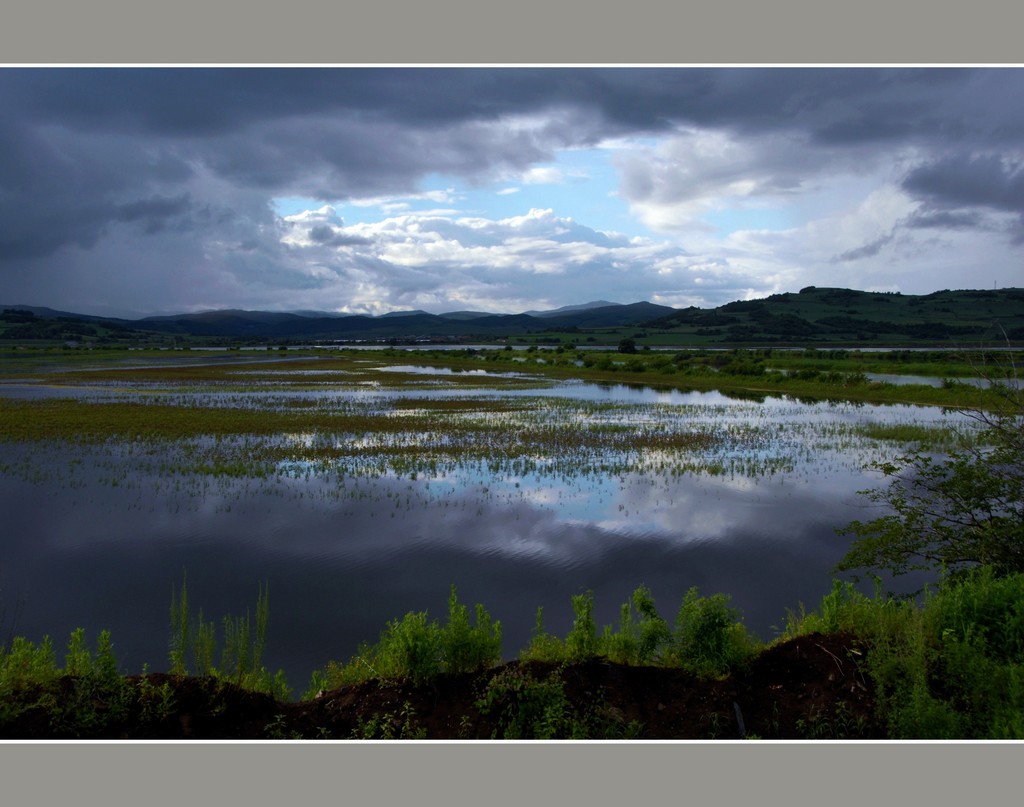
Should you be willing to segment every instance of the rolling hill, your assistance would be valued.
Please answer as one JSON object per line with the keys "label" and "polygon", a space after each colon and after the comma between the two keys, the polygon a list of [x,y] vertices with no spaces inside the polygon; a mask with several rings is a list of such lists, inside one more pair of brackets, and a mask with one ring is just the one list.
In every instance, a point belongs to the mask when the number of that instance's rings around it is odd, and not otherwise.
{"label": "rolling hill", "polygon": [[716,308],[677,309],[648,302],[618,304],[599,301],[547,311],[505,314],[465,311],[436,315],[416,310],[373,316],[311,311],[281,313],[229,309],[127,320],[84,315],[37,306],[14,305],[0,306],[0,339],[6,341],[61,340],[126,342],[148,336],[190,340],[312,342],[349,341],[484,341],[520,337],[576,340],[612,344],[621,336],[640,336],[645,344],[692,346],[779,344],[853,344],[900,345],[1024,341],[1024,289],[944,290],[921,296],[810,286],[796,293],[777,294],[761,299],[730,302]]}

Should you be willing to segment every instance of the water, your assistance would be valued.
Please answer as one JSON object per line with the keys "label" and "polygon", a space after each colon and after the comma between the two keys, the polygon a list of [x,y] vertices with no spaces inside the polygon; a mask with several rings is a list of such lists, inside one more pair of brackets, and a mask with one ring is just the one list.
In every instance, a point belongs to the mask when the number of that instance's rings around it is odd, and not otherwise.
{"label": "water", "polygon": [[[865,373],[868,380],[897,385],[925,385],[940,388],[947,384],[961,384],[986,389],[992,386],[991,379],[970,377],[951,379],[939,377],[898,374]],[[1015,378],[998,379],[996,383],[1015,389],[1021,388],[1021,379]]]}
{"label": "water", "polygon": [[[378,389],[333,388],[294,393],[349,406],[388,407],[405,398],[457,400],[478,397],[481,403],[526,400],[527,410],[493,415],[508,428],[487,439],[520,448],[520,457],[442,462],[436,471],[380,468],[373,452],[335,467],[296,455],[265,479],[168,475],[159,466],[177,447],[0,445],[0,499],[4,511],[0,581],[0,630],[38,640],[48,633],[60,649],[73,628],[110,629],[123,670],[167,669],[170,594],[186,570],[191,601],[209,620],[254,610],[258,583],[269,584],[271,614],[266,661],[270,669],[284,668],[297,695],[307,686],[310,673],[332,659],[347,660],[362,641],[375,641],[387,621],[419,609],[443,619],[450,585],[456,585],[461,602],[481,602],[504,627],[504,655],[512,658],[528,643],[537,607],[543,606],[548,630],[564,636],[571,624],[571,595],[592,590],[598,625],[617,622],[620,605],[639,584],[652,589],[660,612],[671,622],[687,588],[729,593],[750,628],[768,640],[784,622],[787,610],[814,606],[830,587],[832,566],[844,555],[849,540],[834,528],[876,514],[856,491],[877,485],[881,477],[861,466],[898,452],[850,431],[858,424],[874,422],[945,424],[959,418],[935,408],[799,402],[782,396],[747,400],[711,393],[666,392],[644,387],[569,382],[536,389],[490,389],[484,376],[479,387]],[[683,449],[637,447],[604,426],[650,429],[651,440],[665,433],[706,432],[716,440]],[[576,421],[594,437],[562,447],[528,442],[528,429]],[[238,405],[277,405],[287,393],[255,390],[239,396]],[[322,435],[293,435],[279,438],[310,449]],[[180,405],[210,398],[211,392],[178,395]],[[408,438],[367,435],[367,445]]]}

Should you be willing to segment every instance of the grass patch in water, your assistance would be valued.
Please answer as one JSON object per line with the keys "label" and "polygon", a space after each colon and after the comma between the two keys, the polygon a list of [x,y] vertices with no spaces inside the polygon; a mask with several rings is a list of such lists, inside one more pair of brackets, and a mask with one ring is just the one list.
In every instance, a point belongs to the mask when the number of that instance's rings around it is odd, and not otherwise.
{"label": "grass patch in water", "polygon": [[854,426],[853,431],[857,434],[876,440],[901,444],[914,444],[922,449],[942,449],[962,444],[966,437],[963,433],[953,429],[915,424],[899,423],[895,424],[883,423],[868,423]]}

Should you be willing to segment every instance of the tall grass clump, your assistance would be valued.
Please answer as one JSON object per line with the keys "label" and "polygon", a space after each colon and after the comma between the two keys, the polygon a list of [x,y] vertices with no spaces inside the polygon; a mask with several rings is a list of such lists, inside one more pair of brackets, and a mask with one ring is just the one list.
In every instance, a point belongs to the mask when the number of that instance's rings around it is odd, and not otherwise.
{"label": "tall grass clump", "polygon": [[655,610],[653,596],[645,586],[634,591],[629,600],[621,606],[618,630],[607,624],[599,634],[593,615],[593,595],[591,591],[572,596],[573,623],[564,641],[546,632],[543,622],[543,611],[539,609],[530,645],[520,655],[520,659],[553,662],[580,662],[596,657],[606,658],[617,663],[638,665],[653,663],[661,646],[669,636],[668,627]]}
{"label": "tall grass clump", "polygon": [[834,582],[832,591],[823,598],[818,611],[790,616],[786,637],[816,632],[848,632],[863,640],[867,651],[863,665],[872,680],[879,718],[886,724],[888,736],[897,739],[1024,739],[1024,574],[1000,577],[986,566],[969,573],[943,579],[935,591],[926,590],[920,603],[881,595],[877,590],[873,598],[856,591],[849,583]]}
{"label": "tall grass clump", "polygon": [[[161,708],[153,709],[155,687],[147,690],[143,683],[133,683],[121,675],[109,632],[100,632],[93,648],[88,647],[84,628],[77,628],[70,636],[65,649],[63,668],[58,665],[57,654],[49,637],[45,637],[38,645],[23,637],[14,637],[8,647],[0,647],[0,735],[19,734],[27,717],[30,726],[52,737],[75,738],[107,736],[132,715],[158,722],[169,713],[171,699],[158,692]],[[40,720],[45,720],[46,729],[40,729]]]}
{"label": "tall grass clump", "polygon": [[600,656],[620,664],[673,666],[685,668],[701,676],[722,676],[738,668],[750,658],[757,649],[757,643],[743,625],[738,610],[728,606],[729,597],[721,594],[702,598],[694,587],[684,597],[673,629],[657,612],[652,594],[648,588],[641,586],[634,591],[629,600],[621,606],[618,626],[607,625],[599,635],[593,617],[593,598],[591,592],[573,596],[574,622],[564,641],[544,630],[542,610],[538,610],[535,628],[530,644],[519,656],[523,661],[577,662]]}
{"label": "tall grass clump", "polygon": [[521,661],[560,662],[565,660],[566,654],[564,642],[559,637],[549,633],[546,629],[543,611],[543,607],[538,607],[535,616],[535,622],[534,627],[529,645],[519,653]]}
{"label": "tall grass clump", "polygon": [[817,610],[807,613],[801,604],[799,613],[790,610],[783,638],[791,638],[816,632],[825,633],[849,633],[876,643],[895,641],[903,641],[905,636],[919,629],[919,614],[912,600],[882,595],[877,581],[874,596],[870,597],[858,590],[852,582],[833,580],[831,592],[823,596]]}
{"label": "tall grass clump", "polygon": [[102,631],[98,636],[95,649],[89,649],[84,628],[78,628],[70,635],[64,654],[64,667],[58,666],[56,653],[51,639],[47,636],[37,645],[24,637],[13,637],[9,648],[0,647],[0,699],[15,690],[33,687],[46,688],[62,677],[91,678],[104,685],[115,685],[121,678],[109,631]]}
{"label": "tall grass clump", "polygon": [[375,644],[362,644],[355,655],[346,663],[331,661],[324,669],[314,672],[307,697],[315,696],[318,692],[374,678],[407,678],[418,684],[426,682],[443,673],[452,674],[471,673],[494,666],[501,661],[502,627],[500,621],[494,621],[481,603],[475,606],[475,625],[470,619],[468,608],[458,600],[456,588],[452,585],[449,598],[447,623],[443,627],[426,612],[408,612],[403,618],[390,621]]}
{"label": "tall grass clump", "polygon": [[500,662],[502,654],[502,631],[500,622],[492,622],[491,617],[480,603],[475,606],[475,625],[471,625],[468,608],[458,601],[454,584],[450,590],[448,622],[441,632],[441,647],[445,672],[452,674],[468,673],[491,667]]}
{"label": "tall grass clump", "polygon": [[47,636],[37,645],[25,637],[14,636],[8,647],[0,646],[0,702],[13,692],[33,684],[48,685],[59,677],[61,672],[57,664],[56,655],[51,639]]}
{"label": "tall grass clump", "polygon": [[[268,672],[263,662],[269,616],[269,599],[268,586],[259,586],[254,619],[247,610],[244,617],[225,616],[222,621],[222,641],[218,643],[215,623],[205,621],[201,608],[193,618],[190,608],[186,579],[184,575],[181,592],[172,591],[170,614],[171,628],[169,657],[171,674],[182,676],[186,675],[209,676],[232,683],[242,688],[273,695],[285,701],[292,695],[282,670],[273,675]],[[220,665],[215,664],[218,644],[221,644]]]}
{"label": "tall grass clump", "polygon": [[643,586],[636,589],[629,600],[621,606],[620,624],[617,632],[607,625],[601,638],[601,647],[604,655],[613,662],[634,665],[643,665],[655,663],[662,648],[671,639],[671,632],[667,623],[657,612],[652,594],[648,588]]}
{"label": "tall grass clump", "polygon": [[723,676],[743,666],[757,651],[757,643],[743,624],[740,612],[729,604],[730,596],[719,593],[706,597],[700,596],[697,587],[692,587],[685,594],[676,617],[675,626],[664,653],[665,664],[684,668],[698,675],[716,677]]}

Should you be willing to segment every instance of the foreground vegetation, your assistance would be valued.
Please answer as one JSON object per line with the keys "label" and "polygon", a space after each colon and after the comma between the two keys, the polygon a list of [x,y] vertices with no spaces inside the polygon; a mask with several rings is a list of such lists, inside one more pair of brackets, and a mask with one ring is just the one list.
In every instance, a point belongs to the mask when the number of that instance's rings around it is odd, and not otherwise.
{"label": "foreground vegetation", "polygon": [[[270,675],[260,661],[267,625],[267,593],[261,587],[256,619],[227,617],[218,640],[214,624],[190,613],[185,586],[173,604],[169,674],[121,675],[109,633],[101,633],[91,648],[82,630],[72,633],[60,662],[48,637],[37,645],[19,636],[0,649],[0,737],[180,737],[183,710],[203,714],[217,736],[280,738],[402,738],[478,736],[501,738],[659,738],[642,720],[628,720],[614,679],[670,682],[708,700],[704,708],[688,702],[689,720],[704,738],[724,737],[1020,739],[1024,731],[1024,574],[997,577],[986,567],[965,576],[945,580],[916,600],[863,594],[850,583],[837,582],[816,608],[791,610],[781,635],[766,645],[748,633],[728,597],[687,591],[671,623],[659,614],[649,591],[641,586],[623,606],[620,623],[597,629],[589,593],[573,597],[574,623],[564,638],[548,634],[538,611],[536,633],[517,661],[501,664],[501,628],[479,604],[473,619],[452,588],[446,622],[442,625],[422,611],[388,623],[376,644],[366,644],[350,659],[315,672],[301,701],[293,702],[282,674]],[[417,697],[429,692],[434,699],[456,686],[464,692],[464,713],[444,715],[447,731],[428,733]],[[812,648],[822,648],[821,687],[841,673],[839,686],[830,700],[805,701],[806,692],[795,694]],[[309,719],[337,702],[352,710],[345,736],[310,724]],[[804,650],[795,670],[768,672],[768,661],[793,646]],[[577,691],[579,680],[598,671],[610,683],[600,691]],[[358,711],[361,697],[375,704],[375,712]],[[760,692],[749,681],[776,681]],[[644,690],[631,695],[642,702]]]}

